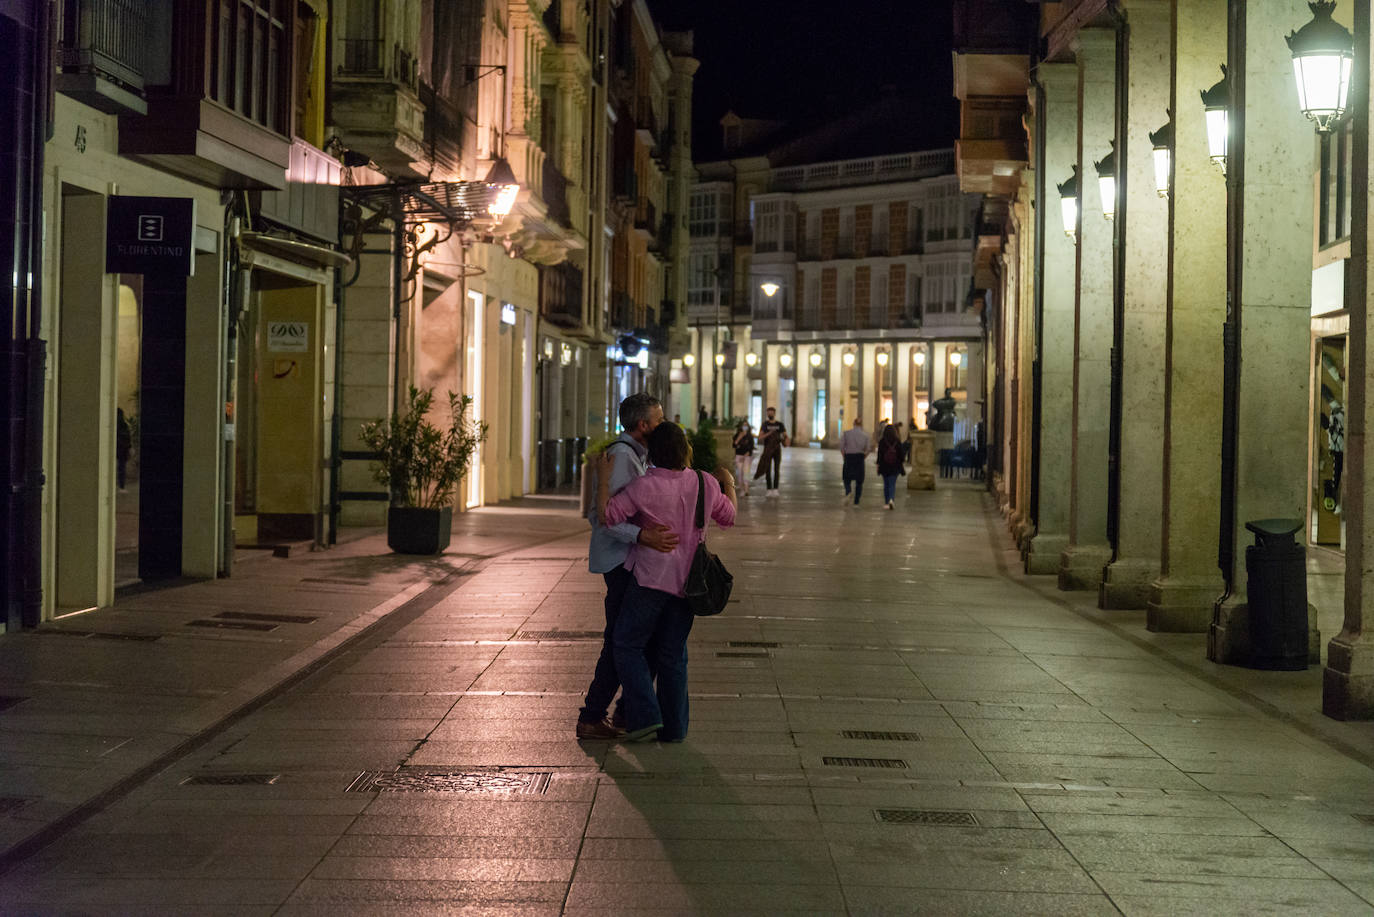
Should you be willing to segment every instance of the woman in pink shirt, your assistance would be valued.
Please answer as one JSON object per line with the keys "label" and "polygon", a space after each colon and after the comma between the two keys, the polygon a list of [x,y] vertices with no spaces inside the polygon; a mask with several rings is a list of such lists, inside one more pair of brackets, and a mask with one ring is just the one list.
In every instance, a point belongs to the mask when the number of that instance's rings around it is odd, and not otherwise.
{"label": "woman in pink shirt", "polygon": [[[733,475],[722,466],[713,477],[689,470],[691,450],[681,426],[661,423],[647,438],[650,471],[610,497],[608,471],[599,474],[598,505],[604,525],[612,525],[631,520],[642,526],[664,525],[680,537],[677,547],[666,553],[631,546],[624,565],[634,576],[625,596],[612,638],[614,662],[622,684],[628,740],[648,739],[656,733],[659,741],[681,741],[687,733],[688,717],[686,641],[694,620],[684,598],[684,587],[697,544],[704,540],[705,532],[694,528],[699,486],[704,497],[706,516],[725,528],[733,525],[737,505]],[[657,694],[646,651],[651,645],[657,665]]]}

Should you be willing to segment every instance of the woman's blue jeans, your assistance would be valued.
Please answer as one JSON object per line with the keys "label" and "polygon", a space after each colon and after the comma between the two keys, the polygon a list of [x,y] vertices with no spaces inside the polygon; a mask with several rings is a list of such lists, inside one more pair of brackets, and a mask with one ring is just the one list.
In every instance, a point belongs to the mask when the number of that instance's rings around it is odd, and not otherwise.
{"label": "woman's blue jeans", "polygon": [[893,502],[895,498],[896,486],[898,475],[893,474],[891,475],[883,475],[883,482],[884,502],[887,503]]}
{"label": "woman's blue jeans", "polygon": [[[685,737],[688,725],[687,658],[686,642],[694,620],[685,599],[633,582],[628,589],[613,633],[613,651],[616,670],[620,677],[627,729],[632,732],[656,724],[663,724],[658,734],[660,740],[679,740]],[[646,649],[653,652],[657,673],[657,692]]]}

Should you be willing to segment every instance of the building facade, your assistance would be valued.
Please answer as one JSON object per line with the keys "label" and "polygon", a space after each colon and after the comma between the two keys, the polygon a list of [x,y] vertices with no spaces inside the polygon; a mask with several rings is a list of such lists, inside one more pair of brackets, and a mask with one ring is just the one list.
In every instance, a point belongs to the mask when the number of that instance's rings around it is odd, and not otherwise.
{"label": "building facade", "polygon": [[[775,406],[797,443],[837,447],[840,432],[860,417],[871,430],[884,420],[925,428],[930,403],[949,390],[957,405],[953,441],[973,440],[984,413],[981,303],[969,297],[969,256],[978,210],[978,198],[960,190],[950,149],[801,162],[791,150],[700,163],[689,210],[688,315],[693,329],[692,350],[678,358],[673,410],[687,417],[747,418],[757,426],[768,406]],[[732,114],[723,121],[727,134],[741,125]]]}
{"label": "building facade", "polygon": [[[230,575],[236,546],[334,543],[341,526],[381,524],[391,495],[373,481],[359,427],[401,406],[409,386],[470,394],[489,433],[456,502],[459,510],[575,483],[585,442],[611,431],[620,392],[647,387],[666,397],[669,344],[686,326],[674,305],[686,232],[674,233],[690,177],[691,34],[661,33],[642,0],[458,0],[269,0],[150,5],[76,1],[7,6],[0,20],[9,44],[34,50],[11,61],[4,110],[20,128],[5,148],[5,192],[8,265],[6,391],[5,628],[114,603],[117,587],[141,580]],[[180,251],[175,263],[113,267],[125,210],[135,214],[140,250]],[[519,186],[508,211],[487,210],[500,188]],[[617,170],[634,199],[615,197]]]}
{"label": "building facade", "polygon": [[[1057,576],[1059,588],[1095,590],[1103,609],[1142,609],[1149,630],[1206,634],[1205,653],[1215,662],[1265,667],[1270,590],[1251,595],[1253,528],[1291,530],[1315,569],[1346,569],[1343,598],[1312,595],[1305,655],[1325,667],[1323,710],[1337,718],[1374,718],[1374,653],[1370,647],[1363,442],[1368,255],[1368,4],[1241,3],[1224,0],[1025,3],[963,0],[956,4],[955,85],[963,107],[958,169],[963,189],[985,199],[973,264],[974,286],[988,306],[993,483],[1030,573]],[[1306,87],[1300,102],[1295,63],[1313,31],[1345,42],[1350,112],[1338,84]],[[1319,634],[1322,614],[1335,624]]]}

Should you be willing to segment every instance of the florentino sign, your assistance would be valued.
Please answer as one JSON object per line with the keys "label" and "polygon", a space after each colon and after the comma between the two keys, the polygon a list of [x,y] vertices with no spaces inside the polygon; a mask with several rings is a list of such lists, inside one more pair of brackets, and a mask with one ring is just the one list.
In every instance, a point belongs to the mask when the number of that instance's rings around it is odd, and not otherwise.
{"label": "florentino sign", "polygon": [[106,272],[171,276],[192,276],[194,263],[195,200],[190,198],[116,196],[109,197],[107,211]]}

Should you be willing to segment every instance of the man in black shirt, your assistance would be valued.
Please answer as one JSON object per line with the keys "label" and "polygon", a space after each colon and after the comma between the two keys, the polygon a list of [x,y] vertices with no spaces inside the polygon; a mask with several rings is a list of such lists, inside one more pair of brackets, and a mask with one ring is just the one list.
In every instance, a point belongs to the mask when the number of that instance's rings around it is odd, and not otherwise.
{"label": "man in black shirt", "polygon": [[767,410],[767,420],[759,427],[759,441],[762,445],[763,449],[759,465],[754,477],[766,476],[766,497],[774,497],[778,496],[778,488],[782,447],[790,444],[785,425],[776,418],[776,409],[770,406]]}

